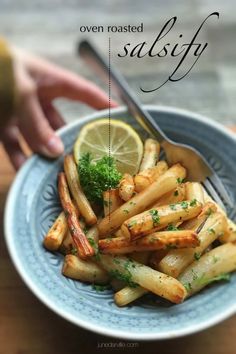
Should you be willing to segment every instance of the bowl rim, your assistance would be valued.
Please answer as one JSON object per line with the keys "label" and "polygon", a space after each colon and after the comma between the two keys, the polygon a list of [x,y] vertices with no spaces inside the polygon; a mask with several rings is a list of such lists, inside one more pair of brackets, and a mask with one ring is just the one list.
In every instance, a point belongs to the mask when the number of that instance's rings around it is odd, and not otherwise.
{"label": "bowl rim", "polygon": [[[4,219],[4,234],[5,240],[10,257],[18,273],[23,281],[36,297],[45,305],[55,313],[70,322],[87,330],[110,337],[129,340],[136,340],[140,341],[168,339],[180,337],[196,333],[217,324],[231,316],[236,314],[236,302],[223,312],[199,324],[192,325],[188,328],[176,330],[168,330],[162,333],[144,333],[131,333],[93,324],[89,323],[89,321],[76,318],[62,308],[56,308],[53,302],[45,296],[43,292],[37,288],[34,281],[32,281],[28,274],[21,267],[20,260],[14,245],[14,237],[12,232],[12,222],[14,214],[14,208],[18,187],[21,183],[26,172],[34,162],[38,155],[34,154],[17,173],[13,182],[9,190],[5,206]],[[221,124],[210,119],[200,114],[183,109],[173,107],[153,105],[143,105],[146,110],[168,113],[179,114],[188,119],[192,119],[208,125],[226,135],[236,144],[236,135]],[[89,114],[80,119],[81,123],[88,120],[92,120],[108,114],[109,110],[107,109]],[[78,119],[59,129],[56,134],[60,136],[78,124]],[[111,114],[127,113],[127,108],[123,106],[117,108],[111,109]]]}

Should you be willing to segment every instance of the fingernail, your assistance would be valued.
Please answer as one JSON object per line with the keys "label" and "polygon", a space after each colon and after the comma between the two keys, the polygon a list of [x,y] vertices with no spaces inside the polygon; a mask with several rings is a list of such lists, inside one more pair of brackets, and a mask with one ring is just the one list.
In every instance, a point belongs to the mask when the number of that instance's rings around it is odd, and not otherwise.
{"label": "fingernail", "polygon": [[51,137],[47,144],[47,147],[49,151],[53,156],[57,156],[63,153],[64,149],[63,143],[62,142],[59,137],[55,136]]}

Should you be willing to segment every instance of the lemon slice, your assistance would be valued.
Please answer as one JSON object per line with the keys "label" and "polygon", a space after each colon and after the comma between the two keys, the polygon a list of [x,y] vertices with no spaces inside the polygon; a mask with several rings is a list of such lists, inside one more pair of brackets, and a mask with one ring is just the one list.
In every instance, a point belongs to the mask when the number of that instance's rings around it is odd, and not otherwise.
{"label": "lemon slice", "polygon": [[84,126],[80,132],[74,146],[74,157],[77,164],[82,154],[90,152],[94,161],[101,159],[105,155],[109,155],[115,159],[118,171],[122,173],[129,173],[132,175],[137,173],[143,154],[143,144],[139,136],[131,126],[119,120],[110,120],[110,125],[108,119],[101,119],[90,123]]}

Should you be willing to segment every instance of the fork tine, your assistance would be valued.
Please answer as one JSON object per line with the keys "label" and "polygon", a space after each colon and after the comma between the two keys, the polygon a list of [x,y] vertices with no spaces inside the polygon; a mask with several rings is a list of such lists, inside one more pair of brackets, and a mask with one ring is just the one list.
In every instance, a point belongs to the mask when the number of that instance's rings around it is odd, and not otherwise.
{"label": "fork tine", "polygon": [[232,200],[229,195],[229,194],[226,189],[221,180],[216,173],[213,173],[209,178],[212,184],[225,201],[232,209],[234,206]]}
{"label": "fork tine", "polygon": [[215,201],[215,202],[221,206],[224,211],[226,210],[225,207],[225,206],[222,201],[218,194],[217,194],[215,190],[207,178],[204,182],[202,182],[203,185],[207,191]]}

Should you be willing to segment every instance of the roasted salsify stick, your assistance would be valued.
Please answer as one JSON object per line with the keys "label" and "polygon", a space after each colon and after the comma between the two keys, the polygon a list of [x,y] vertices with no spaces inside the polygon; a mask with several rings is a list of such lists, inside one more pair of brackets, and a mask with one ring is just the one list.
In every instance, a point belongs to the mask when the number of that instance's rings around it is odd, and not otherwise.
{"label": "roasted salsify stick", "polygon": [[74,205],[73,204],[70,196],[65,174],[61,171],[58,178],[58,186],[59,194],[62,206],[65,213],[69,229],[72,237],[77,249],[79,256],[83,259],[90,257],[94,255],[94,250],[88,241],[85,235],[80,226]]}
{"label": "roasted salsify stick", "polygon": [[101,253],[108,254],[126,254],[132,252],[154,251],[161,249],[190,248],[199,246],[199,241],[196,233],[191,230],[182,230],[180,231],[162,231],[150,234],[139,239],[135,241],[131,242],[125,237],[115,237],[111,239],[109,238],[99,240],[99,249]]}
{"label": "roasted salsify stick", "polygon": [[66,176],[70,191],[82,216],[83,216],[85,220],[88,225],[92,225],[96,223],[97,222],[97,218],[90,204],[82,190],[79,181],[79,176],[78,174],[76,165],[72,156],[73,155],[66,155],[64,158],[64,168]]}
{"label": "roasted salsify stick", "polygon": [[60,252],[65,255],[68,254],[69,254],[75,251],[77,253],[76,245],[75,244],[73,240],[69,230],[67,230],[66,234],[60,247],[59,248],[59,252]]}
{"label": "roasted salsify stick", "polygon": [[132,240],[134,240],[143,236],[154,232],[159,229],[163,226],[173,223],[178,222],[182,222],[186,220],[191,219],[199,215],[202,209],[202,204],[195,200],[194,202],[190,201],[184,201],[176,204],[172,204],[150,209],[127,220],[123,224],[121,228],[123,235]]}
{"label": "roasted salsify stick", "polygon": [[86,261],[78,258],[77,256],[71,254],[65,256],[64,262],[62,270],[62,274],[70,278],[86,282],[98,284],[104,284],[108,283],[109,279],[109,276],[107,272],[98,265],[90,260]]}
{"label": "roasted salsify stick", "polygon": [[49,230],[44,239],[43,243],[45,247],[49,250],[54,251],[58,250],[62,243],[68,229],[65,213],[61,212]]}
{"label": "roasted salsify stick", "polygon": [[165,172],[168,170],[168,166],[166,162],[165,161],[161,161],[157,163],[157,165],[151,168],[149,168],[140,172],[134,176],[134,180],[135,190],[136,192],[140,192],[146,188],[152,183],[160,176]]}
{"label": "roasted salsify stick", "polygon": [[149,291],[139,286],[134,288],[127,286],[122,289],[116,292],[114,296],[114,300],[117,305],[121,307],[121,306],[125,306],[141,297],[149,292]]}
{"label": "roasted salsify stick", "polygon": [[127,201],[131,199],[134,193],[134,188],[135,190],[133,177],[129,174],[125,173],[122,178],[119,184],[119,195],[122,200]]}
{"label": "roasted salsify stick", "polygon": [[230,243],[226,243],[226,244],[216,247],[203,255],[200,259],[192,263],[178,278],[185,287],[187,291],[189,296],[199,291],[204,287],[211,283],[211,282],[223,279],[227,279],[226,274],[236,270],[236,245]]}
{"label": "roasted salsify stick", "polygon": [[188,182],[185,184],[186,198],[186,199],[191,200],[196,200],[201,203],[204,204],[204,195],[203,188],[201,184],[197,182]]}
{"label": "roasted salsify stick", "polygon": [[153,139],[150,138],[146,140],[144,144],[144,153],[142,161],[139,170],[140,172],[149,168],[150,168],[154,167],[159,158],[160,150],[160,146],[159,142]]}
{"label": "roasted salsify stick", "polygon": [[118,188],[116,189],[110,189],[106,191],[103,192],[103,198],[104,212],[105,217],[114,211],[120,206],[124,203],[123,202],[119,194],[119,190]]}

